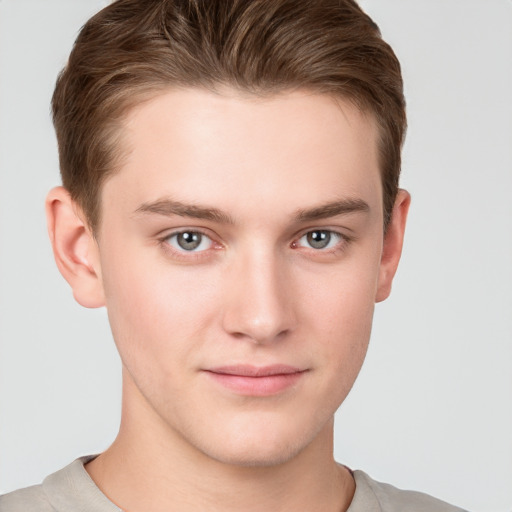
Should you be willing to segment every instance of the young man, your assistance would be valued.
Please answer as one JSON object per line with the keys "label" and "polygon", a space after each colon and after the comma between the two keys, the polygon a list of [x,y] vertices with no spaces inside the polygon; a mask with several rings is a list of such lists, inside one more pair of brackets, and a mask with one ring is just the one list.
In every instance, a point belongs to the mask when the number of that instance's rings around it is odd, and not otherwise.
{"label": "young man", "polygon": [[223,1],[118,0],[91,19],[83,28],[54,92],[53,107],[64,185],[51,191],[46,202],[49,230],[57,265],[82,306],[107,308],[114,338],[123,363],[123,402],[120,432],[112,446],[99,456],[82,458],[33,487],[0,497],[0,511],[194,511],[265,510],[346,511],[408,510],[449,511],[457,509],[423,494],[401,491],[336,463],[333,457],[333,415],[352,387],[367,350],[374,305],[388,296],[400,256],[410,197],[398,185],[405,116],[399,63],[374,24],[353,1]]}

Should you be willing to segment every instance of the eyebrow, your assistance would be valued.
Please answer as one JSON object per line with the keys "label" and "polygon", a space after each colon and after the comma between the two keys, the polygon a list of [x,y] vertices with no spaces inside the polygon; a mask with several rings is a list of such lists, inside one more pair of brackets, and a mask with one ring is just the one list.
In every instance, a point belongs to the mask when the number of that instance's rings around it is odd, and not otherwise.
{"label": "eyebrow", "polygon": [[364,200],[357,198],[348,198],[326,203],[322,205],[308,209],[301,209],[297,211],[296,216],[297,221],[304,222],[319,220],[337,216],[340,215],[345,215],[358,212],[362,212],[365,213],[370,211],[370,207]]}
{"label": "eyebrow", "polygon": [[162,199],[152,202],[143,204],[135,210],[135,213],[151,213],[166,216],[170,216],[175,215],[213,221],[226,224],[234,224],[233,219],[226,213],[216,208],[199,206],[192,204],[187,204],[169,199]]}
{"label": "eyebrow", "polygon": [[[233,218],[223,211],[216,208],[184,203],[169,199],[160,199],[156,201],[143,204],[135,210],[135,213],[140,213],[144,214],[149,213],[165,216],[171,216],[175,215],[185,217],[189,217],[227,224],[234,224]],[[305,222],[319,220],[342,215],[359,212],[368,212],[370,209],[369,205],[361,199],[355,198],[348,198],[330,202],[307,209],[300,209],[296,211],[294,218],[296,222]]]}

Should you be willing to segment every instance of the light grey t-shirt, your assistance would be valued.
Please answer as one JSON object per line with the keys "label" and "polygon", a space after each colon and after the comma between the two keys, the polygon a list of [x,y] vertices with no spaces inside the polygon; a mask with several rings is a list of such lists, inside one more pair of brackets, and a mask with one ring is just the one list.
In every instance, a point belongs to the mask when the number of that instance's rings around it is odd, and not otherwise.
{"label": "light grey t-shirt", "polygon": [[[0,512],[122,512],[120,508],[115,505],[100,491],[84,468],[84,464],[94,457],[90,456],[80,458],[61,470],[47,477],[42,484],[18,490],[0,497]],[[387,484],[377,482],[372,479],[364,472],[356,470],[353,474],[356,482],[356,490],[351,504],[347,512],[464,512],[457,508],[422,493],[401,490]]]}

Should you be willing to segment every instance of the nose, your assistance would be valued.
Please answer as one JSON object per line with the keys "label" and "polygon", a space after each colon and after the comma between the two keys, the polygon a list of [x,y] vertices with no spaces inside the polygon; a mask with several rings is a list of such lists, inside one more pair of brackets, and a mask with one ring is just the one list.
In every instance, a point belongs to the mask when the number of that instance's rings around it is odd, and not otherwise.
{"label": "nose", "polygon": [[290,334],[295,329],[296,321],[294,303],[293,288],[286,263],[270,252],[265,253],[260,251],[238,259],[229,269],[229,275],[225,283],[226,300],[223,315],[223,329],[234,337],[247,340],[257,344],[267,344],[275,342]]}

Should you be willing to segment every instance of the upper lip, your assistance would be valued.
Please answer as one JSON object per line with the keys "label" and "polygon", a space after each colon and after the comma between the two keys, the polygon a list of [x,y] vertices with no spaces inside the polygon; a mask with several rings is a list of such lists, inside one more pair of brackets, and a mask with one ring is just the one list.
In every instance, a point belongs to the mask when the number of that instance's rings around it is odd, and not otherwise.
{"label": "upper lip", "polygon": [[286,375],[303,372],[304,370],[293,366],[282,364],[276,364],[265,366],[259,366],[238,364],[236,365],[232,365],[210,368],[207,371],[218,374],[249,377],[260,377],[280,375]]}

